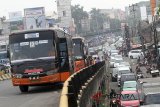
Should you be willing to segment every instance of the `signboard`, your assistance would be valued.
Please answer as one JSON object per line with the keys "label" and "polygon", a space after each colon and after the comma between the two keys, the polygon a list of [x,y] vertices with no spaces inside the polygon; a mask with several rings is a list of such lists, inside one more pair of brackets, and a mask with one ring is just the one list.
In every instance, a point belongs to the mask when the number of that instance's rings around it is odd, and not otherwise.
{"label": "signboard", "polygon": [[132,39],[132,43],[135,44],[141,44],[141,42],[140,37],[133,37]]}
{"label": "signboard", "polygon": [[140,6],[141,16],[141,20],[146,20],[147,18],[147,11],[145,6],[141,7]]}
{"label": "signboard", "polygon": [[11,32],[14,31],[19,30],[23,30],[24,29],[23,20],[18,20],[20,21],[11,21],[10,24],[10,28]]}
{"label": "signboard", "polygon": [[9,12],[9,19],[16,19],[19,20],[17,19],[22,18],[22,12],[20,11],[16,11],[18,12]]}
{"label": "signboard", "polygon": [[26,29],[30,29],[41,28],[45,28],[46,26],[46,24],[45,11],[44,7],[39,7],[35,8],[28,8],[24,9],[25,23],[25,25]]}

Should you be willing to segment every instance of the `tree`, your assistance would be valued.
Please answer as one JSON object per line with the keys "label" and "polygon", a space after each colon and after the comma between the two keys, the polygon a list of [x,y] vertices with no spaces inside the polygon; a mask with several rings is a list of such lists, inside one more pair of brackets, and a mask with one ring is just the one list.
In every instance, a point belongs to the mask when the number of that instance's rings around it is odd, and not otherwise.
{"label": "tree", "polygon": [[104,14],[100,13],[100,10],[95,8],[92,8],[91,12],[90,10],[91,19],[91,24],[90,22],[91,30],[91,31],[95,32],[96,30],[96,32],[102,30],[103,30],[103,26],[104,22],[108,19],[107,18]]}
{"label": "tree", "polygon": [[88,13],[87,12],[83,10],[83,7],[79,5],[74,5],[76,6],[72,6],[71,9],[72,14],[72,18],[74,18],[74,20],[76,27],[76,33],[81,33],[82,32],[81,21],[83,19],[88,18]]}
{"label": "tree", "polygon": [[120,29],[121,27],[121,21],[117,19],[110,19],[110,29]]}

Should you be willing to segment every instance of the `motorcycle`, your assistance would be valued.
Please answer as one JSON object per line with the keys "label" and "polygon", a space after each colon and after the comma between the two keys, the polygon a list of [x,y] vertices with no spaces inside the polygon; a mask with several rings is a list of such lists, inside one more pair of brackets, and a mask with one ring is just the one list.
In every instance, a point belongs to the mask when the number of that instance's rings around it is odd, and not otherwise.
{"label": "motorcycle", "polygon": [[144,78],[143,73],[142,72],[138,72],[137,74],[137,78],[140,79],[140,78]]}
{"label": "motorcycle", "polygon": [[118,105],[117,100],[114,96],[111,101],[111,107],[118,107]]}

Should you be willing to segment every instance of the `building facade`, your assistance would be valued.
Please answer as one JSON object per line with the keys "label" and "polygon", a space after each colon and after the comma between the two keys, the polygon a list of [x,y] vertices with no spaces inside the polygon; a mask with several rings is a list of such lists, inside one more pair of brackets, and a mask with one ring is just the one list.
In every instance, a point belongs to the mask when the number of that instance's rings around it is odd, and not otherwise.
{"label": "building facade", "polygon": [[71,8],[71,0],[57,0],[57,7],[58,15],[59,23],[59,27],[67,29],[70,29],[68,28],[72,25],[72,21]]}
{"label": "building facade", "polygon": [[125,12],[119,9],[100,9],[100,13],[101,13],[112,19],[125,20]]}

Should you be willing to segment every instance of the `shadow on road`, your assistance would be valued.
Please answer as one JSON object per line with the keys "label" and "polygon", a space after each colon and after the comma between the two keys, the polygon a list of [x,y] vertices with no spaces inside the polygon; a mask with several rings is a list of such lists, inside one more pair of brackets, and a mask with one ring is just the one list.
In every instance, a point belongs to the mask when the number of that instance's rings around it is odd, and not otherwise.
{"label": "shadow on road", "polygon": [[63,85],[50,85],[48,86],[31,86],[29,87],[29,91],[26,93],[20,93],[23,94],[32,94],[45,93],[46,91],[46,93],[54,91],[53,92],[55,91],[60,92],[62,89]]}

